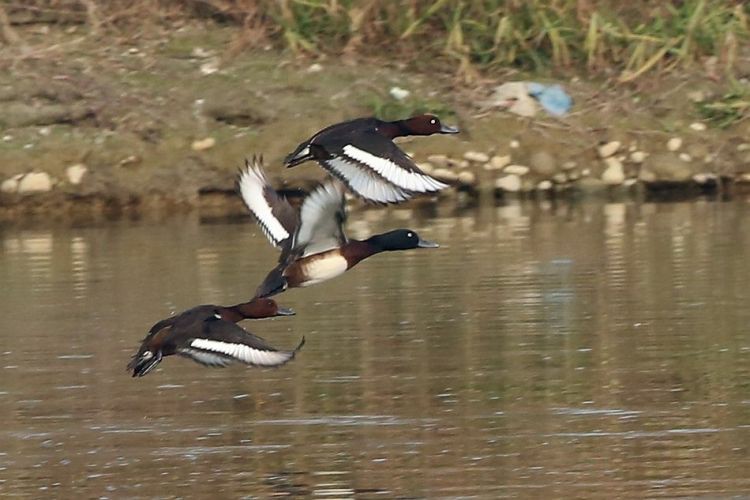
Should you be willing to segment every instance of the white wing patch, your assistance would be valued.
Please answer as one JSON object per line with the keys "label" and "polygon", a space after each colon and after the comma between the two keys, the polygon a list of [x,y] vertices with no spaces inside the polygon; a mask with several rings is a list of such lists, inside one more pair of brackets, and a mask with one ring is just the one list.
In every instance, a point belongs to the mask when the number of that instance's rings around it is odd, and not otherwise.
{"label": "white wing patch", "polygon": [[407,170],[390,160],[372,154],[349,144],[343,148],[344,154],[351,159],[369,167],[388,181],[405,190],[417,193],[436,192],[449,186],[437,180],[426,174]]}
{"label": "white wing patch", "polygon": [[222,355],[211,352],[188,348],[183,348],[179,350],[179,354],[189,357],[195,361],[204,365],[216,367],[224,367],[230,364],[232,360]]}
{"label": "white wing patch", "polygon": [[335,157],[329,160],[325,160],[325,164],[339,177],[345,180],[346,184],[355,192],[366,199],[381,203],[397,203],[408,199],[412,196],[399,187],[381,179],[368,174],[359,167],[342,157]]}
{"label": "white wing patch", "polygon": [[280,365],[285,363],[294,357],[294,353],[281,351],[269,351],[256,349],[245,344],[237,343],[232,343],[200,338],[192,340],[190,345],[194,348],[206,351],[211,351],[234,359],[250,365],[271,367]]}
{"label": "white wing patch", "polygon": [[289,234],[279,220],[273,215],[272,208],[269,204],[264,194],[264,190],[269,186],[261,167],[256,163],[253,165],[248,165],[247,169],[243,170],[239,179],[240,194],[245,204],[255,217],[259,226],[264,234],[274,246],[278,246],[280,242],[289,237]]}
{"label": "white wing patch", "polygon": [[296,248],[305,247],[304,256],[318,253],[338,247],[340,242],[345,240],[340,223],[343,218],[344,204],[343,192],[337,182],[326,182],[317,188],[305,198],[300,210],[300,223],[294,244]]}

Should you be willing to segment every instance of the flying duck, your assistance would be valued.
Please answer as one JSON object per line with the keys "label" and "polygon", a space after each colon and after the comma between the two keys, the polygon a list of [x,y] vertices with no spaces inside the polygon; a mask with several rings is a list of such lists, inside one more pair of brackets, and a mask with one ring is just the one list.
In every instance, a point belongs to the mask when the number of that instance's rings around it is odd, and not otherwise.
{"label": "flying duck", "polygon": [[443,125],[435,115],[425,114],[402,120],[387,122],[373,117],[356,119],[332,125],[320,131],[299,145],[283,162],[289,168],[309,160],[315,160],[331,174],[342,182],[357,196],[373,202],[386,204],[402,202],[417,194],[437,192],[448,185],[428,175],[418,168],[414,161],[393,142],[394,138],[413,135],[454,134],[460,132],[457,128]]}
{"label": "flying duck", "polygon": [[361,241],[346,238],[342,227],[346,217],[344,191],[340,183],[334,179],[328,180],[315,189],[304,199],[298,212],[268,184],[264,173],[261,159],[254,157],[252,161],[246,161],[246,169],[242,171],[238,180],[238,187],[243,200],[264,234],[273,246],[282,251],[277,267],[271,271],[256,291],[256,297],[268,297],[279,293],[289,288],[310,286],[336,277],[368,257],[381,252],[422,248],[437,248],[437,244],[420,238],[414,230],[400,229],[377,235]]}

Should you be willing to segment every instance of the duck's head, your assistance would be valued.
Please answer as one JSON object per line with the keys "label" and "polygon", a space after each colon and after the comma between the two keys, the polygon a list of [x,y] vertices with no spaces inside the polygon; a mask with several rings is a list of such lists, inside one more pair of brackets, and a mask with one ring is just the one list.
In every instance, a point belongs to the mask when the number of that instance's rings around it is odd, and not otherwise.
{"label": "duck's head", "polygon": [[432,114],[422,114],[407,119],[402,122],[404,127],[409,130],[410,135],[430,135],[438,133],[441,134],[455,134],[459,132],[459,128],[443,125],[438,117]]}
{"label": "duck's head", "polygon": [[399,229],[371,237],[368,241],[383,251],[405,250],[419,248],[439,248],[438,244],[434,242],[422,239],[416,232],[410,229]]}
{"label": "duck's head", "polygon": [[257,319],[266,318],[277,316],[291,316],[296,314],[292,309],[279,306],[273,299],[267,298],[254,298],[249,304],[248,317]]}
{"label": "duck's head", "polygon": [[132,358],[127,367],[129,371],[132,371],[132,377],[143,377],[158,365],[162,358],[162,354],[161,350],[153,351],[147,348],[141,348],[137,354]]}

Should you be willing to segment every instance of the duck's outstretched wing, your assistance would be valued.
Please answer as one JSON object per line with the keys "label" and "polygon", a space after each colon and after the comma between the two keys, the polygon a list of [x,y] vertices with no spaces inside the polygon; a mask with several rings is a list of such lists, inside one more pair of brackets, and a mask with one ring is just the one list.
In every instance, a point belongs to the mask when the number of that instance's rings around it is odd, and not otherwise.
{"label": "duck's outstretched wing", "polygon": [[241,171],[237,183],[238,189],[243,201],[264,234],[275,248],[282,248],[283,244],[296,230],[298,222],[298,216],[296,211],[285,198],[278,195],[268,182],[263,171],[262,158],[255,156],[250,160],[246,160],[246,167]]}
{"label": "duck's outstretched wing", "polygon": [[300,209],[299,220],[299,227],[294,237],[291,253],[299,258],[337,248],[346,243],[347,239],[343,231],[343,224],[346,218],[344,191],[343,187],[337,180],[330,180],[325,182],[312,191],[304,200]]}
{"label": "duck's outstretched wing", "polygon": [[292,360],[304,344],[304,338],[294,350],[288,351],[279,350],[269,344],[263,339],[228,321],[213,318],[205,321],[202,335],[191,338],[185,346],[178,349],[177,353],[205,365],[222,367],[234,362],[238,362],[257,367],[275,367],[280,366]]}

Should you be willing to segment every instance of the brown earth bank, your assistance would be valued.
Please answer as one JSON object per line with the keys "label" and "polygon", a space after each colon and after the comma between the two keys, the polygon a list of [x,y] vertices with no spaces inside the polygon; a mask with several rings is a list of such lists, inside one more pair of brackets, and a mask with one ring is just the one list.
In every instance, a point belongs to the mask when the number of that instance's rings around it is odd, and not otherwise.
{"label": "brown earth bank", "polygon": [[[165,37],[135,37],[116,41],[47,26],[24,34],[24,39],[39,42],[21,50],[3,51],[0,58],[0,218],[7,221],[33,216],[64,219],[79,213],[118,215],[203,209],[219,215],[243,212],[234,188],[235,176],[245,157],[263,153],[270,176],[281,189],[306,190],[323,176],[323,170],[309,164],[285,171],[280,160],[300,142],[325,125],[353,117],[375,114],[392,119],[430,110],[463,130],[458,136],[421,137],[399,142],[425,170],[457,186],[430,202],[459,197],[533,197],[542,199],[574,195],[616,197],[698,196],[710,193],[743,195],[743,185],[750,182],[750,122],[732,117],[732,106],[719,107],[734,92],[748,92],[747,74],[731,82],[716,76],[708,64],[687,74],[675,72],[620,85],[571,77],[563,79],[508,73],[501,78],[487,78],[469,87],[454,80],[455,68],[435,67],[424,61],[399,61],[385,54],[383,59],[356,62],[334,58],[300,59],[272,50],[255,50],[227,56],[232,30],[214,26],[187,25]],[[541,111],[532,117],[523,117],[496,106],[492,89],[507,81],[536,81],[560,83],[575,101],[569,114],[556,119]]]}

